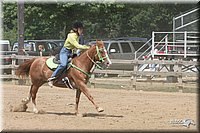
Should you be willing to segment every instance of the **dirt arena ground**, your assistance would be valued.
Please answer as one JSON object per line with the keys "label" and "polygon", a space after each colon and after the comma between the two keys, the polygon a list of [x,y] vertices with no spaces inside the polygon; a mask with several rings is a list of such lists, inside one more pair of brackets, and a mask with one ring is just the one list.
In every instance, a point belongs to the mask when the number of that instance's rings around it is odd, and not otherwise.
{"label": "dirt arena ground", "polygon": [[[138,91],[118,89],[105,89],[101,88],[97,89],[89,89],[96,101],[105,111],[101,113],[97,112],[90,101],[82,94],[79,107],[79,112],[86,115],[83,117],[74,115],[75,91],[56,87],[51,88],[47,86],[42,86],[39,91],[37,97],[37,108],[46,111],[42,114],[36,114],[32,113],[32,103],[28,104],[27,112],[14,112],[10,111],[10,108],[20,104],[22,99],[28,96],[29,86],[23,86],[7,84],[2,84],[3,92],[3,130],[29,130],[33,131],[46,130],[50,131],[55,130],[67,131],[100,130],[119,130],[136,131],[140,130],[145,131],[166,131],[175,130],[196,131],[198,127],[198,119],[197,115],[198,111],[197,107],[198,101],[198,96],[196,93],[164,92],[154,92]],[[172,124],[178,120],[182,120],[187,118],[192,119],[196,124],[195,126],[191,125],[189,129],[180,124]]]}

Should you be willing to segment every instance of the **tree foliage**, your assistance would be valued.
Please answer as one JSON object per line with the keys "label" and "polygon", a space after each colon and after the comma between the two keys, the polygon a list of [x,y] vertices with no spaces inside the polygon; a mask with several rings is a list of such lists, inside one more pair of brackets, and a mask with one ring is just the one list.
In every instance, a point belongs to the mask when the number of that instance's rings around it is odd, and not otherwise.
{"label": "tree foliage", "polygon": [[[45,3],[38,4],[30,3],[25,3],[25,39],[64,39],[66,35],[70,30],[73,22],[76,21],[82,21],[84,24],[84,35],[86,39],[100,39],[104,38],[125,37],[145,37],[150,38],[152,31],[172,31],[172,18],[176,15],[197,6],[196,4],[147,4],[107,3],[53,3],[49,4]],[[17,40],[17,3],[3,3],[3,29],[4,27],[3,37],[12,41]]]}

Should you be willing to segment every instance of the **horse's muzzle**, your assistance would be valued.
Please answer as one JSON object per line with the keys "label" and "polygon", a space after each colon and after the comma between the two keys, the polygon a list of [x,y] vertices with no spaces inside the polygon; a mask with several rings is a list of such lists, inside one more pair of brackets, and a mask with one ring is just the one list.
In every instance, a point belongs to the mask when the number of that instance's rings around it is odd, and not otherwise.
{"label": "horse's muzzle", "polygon": [[109,59],[107,59],[104,64],[108,67],[112,64],[111,60]]}

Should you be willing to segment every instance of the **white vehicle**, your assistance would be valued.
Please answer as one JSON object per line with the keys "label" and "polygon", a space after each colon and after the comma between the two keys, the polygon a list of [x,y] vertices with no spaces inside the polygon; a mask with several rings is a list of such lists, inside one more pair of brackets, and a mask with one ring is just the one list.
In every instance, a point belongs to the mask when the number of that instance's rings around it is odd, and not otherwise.
{"label": "white vehicle", "polygon": [[0,40],[0,51],[10,51],[11,50],[10,45],[10,41],[8,40]]}

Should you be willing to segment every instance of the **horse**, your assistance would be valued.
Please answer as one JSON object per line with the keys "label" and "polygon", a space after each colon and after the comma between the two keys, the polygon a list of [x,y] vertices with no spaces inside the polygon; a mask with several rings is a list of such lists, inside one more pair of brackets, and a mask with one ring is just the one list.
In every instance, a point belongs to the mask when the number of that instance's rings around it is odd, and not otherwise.
{"label": "horse", "polygon": [[[89,49],[84,51],[81,55],[76,57],[71,60],[71,67],[68,68],[68,70],[63,72],[53,83],[54,86],[67,88],[68,87],[64,84],[59,84],[61,83],[63,78],[67,76],[73,88],[75,88],[76,92],[75,107],[75,114],[77,115],[79,114],[78,107],[80,96],[82,92],[92,103],[98,112],[102,112],[105,110],[104,109],[98,106],[94,100],[93,96],[90,93],[88,88],[86,84],[89,80],[90,76],[90,72],[94,67],[95,66],[100,66],[96,63],[99,62],[103,63],[106,65],[110,65],[111,63],[108,54],[104,45],[103,41],[96,41],[96,45],[91,45]],[[40,57],[24,61],[22,64],[20,64],[16,71],[17,76],[22,78],[26,76],[30,76],[31,82],[32,83],[30,89],[29,95],[28,97],[23,99],[22,101],[24,104],[28,104],[31,100],[32,98],[33,110],[34,114],[39,112],[36,106],[36,95],[38,91],[39,88],[45,83],[47,83],[47,79],[52,75],[53,71],[47,66],[46,61],[49,57]]]}

